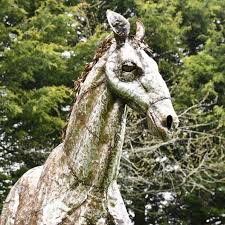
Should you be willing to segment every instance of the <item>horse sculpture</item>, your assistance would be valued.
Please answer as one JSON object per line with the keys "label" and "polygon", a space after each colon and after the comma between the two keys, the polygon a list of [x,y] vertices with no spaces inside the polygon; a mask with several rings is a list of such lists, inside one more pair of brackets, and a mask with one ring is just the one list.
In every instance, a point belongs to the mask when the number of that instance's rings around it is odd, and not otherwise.
{"label": "horse sculpture", "polygon": [[80,81],[80,87],[69,120],[64,142],[54,149],[44,165],[32,169],[23,175],[11,190],[4,204],[0,225],[105,225],[131,225],[130,220],[116,182],[124,137],[126,118],[126,104],[138,112],[146,116],[151,132],[158,137],[167,138],[172,126],[178,124],[178,119],[172,105],[169,91],[158,70],[157,64],[150,56],[147,46],[143,43],[144,29],[142,22],[137,21],[137,31],[135,37],[129,37],[130,23],[122,16],[112,11],[107,10],[107,19],[114,33],[114,38],[109,38],[105,40],[102,47],[98,50],[93,63],[87,68]]}

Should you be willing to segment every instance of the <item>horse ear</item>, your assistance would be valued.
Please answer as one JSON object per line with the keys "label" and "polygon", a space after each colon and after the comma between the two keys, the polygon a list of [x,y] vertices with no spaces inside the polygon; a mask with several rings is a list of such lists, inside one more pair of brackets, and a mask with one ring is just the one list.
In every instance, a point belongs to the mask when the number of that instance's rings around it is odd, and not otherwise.
{"label": "horse ear", "polygon": [[136,33],[135,38],[140,41],[142,42],[144,38],[145,33],[145,29],[143,23],[139,20],[137,20],[136,23]]}
{"label": "horse ear", "polygon": [[124,42],[128,35],[129,35],[130,29],[130,24],[128,20],[121,15],[117,13],[110,10],[106,10],[108,11],[106,13],[108,22],[114,33],[115,38],[117,42],[120,41]]}

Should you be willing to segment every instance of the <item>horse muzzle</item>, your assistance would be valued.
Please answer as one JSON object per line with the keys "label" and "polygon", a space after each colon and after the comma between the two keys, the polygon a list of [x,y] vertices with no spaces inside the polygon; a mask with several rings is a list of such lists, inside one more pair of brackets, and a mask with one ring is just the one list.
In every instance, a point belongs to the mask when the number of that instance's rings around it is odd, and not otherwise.
{"label": "horse muzzle", "polygon": [[150,106],[147,111],[147,122],[151,133],[156,136],[164,140],[166,140],[170,138],[175,128],[177,128],[179,123],[178,117],[175,112],[172,106],[172,104],[166,105],[164,105],[164,108],[162,103],[158,104],[159,105]]}

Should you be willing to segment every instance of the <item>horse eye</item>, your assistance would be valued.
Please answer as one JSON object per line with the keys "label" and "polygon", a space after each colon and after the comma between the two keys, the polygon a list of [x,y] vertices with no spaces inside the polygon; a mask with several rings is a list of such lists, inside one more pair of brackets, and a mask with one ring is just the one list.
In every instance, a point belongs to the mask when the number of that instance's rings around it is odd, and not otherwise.
{"label": "horse eye", "polygon": [[126,72],[130,72],[136,69],[136,65],[133,63],[128,63],[130,64],[126,64],[122,65],[122,71]]}

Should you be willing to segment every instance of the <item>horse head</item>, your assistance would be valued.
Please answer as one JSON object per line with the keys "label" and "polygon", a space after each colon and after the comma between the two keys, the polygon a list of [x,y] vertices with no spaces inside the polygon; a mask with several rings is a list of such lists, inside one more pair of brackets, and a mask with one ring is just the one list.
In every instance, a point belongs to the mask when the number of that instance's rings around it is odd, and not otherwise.
{"label": "horse head", "polygon": [[179,121],[172,105],[171,98],[168,88],[159,71],[157,63],[154,60],[150,55],[146,46],[143,42],[144,36],[144,26],[140,21],[136,21],[137,29],[135,37],[129,37],[130,23],[121,15],[110,10],[107,10],[107,16],[108,22],[112,29],[116,41],[111,47],[107,61],[105,65],[105,70],[108,83],[111,91],[120,98],[133,109],[142,114],[146,114],[147,118],[148,124],[152,134],[165,139],[170,136],[172,128],[178,126]]}

